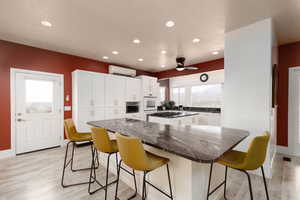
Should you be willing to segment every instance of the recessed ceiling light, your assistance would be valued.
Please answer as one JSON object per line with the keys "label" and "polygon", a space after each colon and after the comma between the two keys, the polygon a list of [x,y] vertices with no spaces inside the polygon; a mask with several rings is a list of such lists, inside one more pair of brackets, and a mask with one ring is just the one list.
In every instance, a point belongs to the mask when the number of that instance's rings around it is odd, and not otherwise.
{"label": "recessed ceiling light", "polygon": [[139,59],[137,60],[141,62],[145,60],[143,58],[139,58]]}
{"label": "recessed ceiling light", "polygon": [[167,21],[165,25],[168,27],[173,27],[175,24],[175,22],[173,21]]}
{"label": "recessed ceiling light", "polygon": [[139,39],[135,39],[134,38],[133,43],[138,44],[141,42]]}
{"label": "recessed ceiling light", "polygon": [[194,38],[193,41],[193,43],[199,43],[200,41],[200,39],[198,38]]}
{"label": "recessed ceiling light", "polygon": [[106,60],[110,58],[107,56],[103,56],[103,60],[104,58]]}
{"label": "recessed ceiling light", "polygon": [[166,50],[162,50],[161,52],[162,54],[166,54],[168,52]]}
{"label": "recessed ceiling light", "polygon": [[166,65],[162,64],[164,65],[161,65],[162,68],[166,67]]}
{"label": "recessed ceiling light", "polygon": [[120,53],[117,51],[112,51],[112,54],[116,55]]}
{"label": "recessed ceiling light", "polygon": [[218,55],[220,53],[217,51],[213,51],[212,54],[214,55]]}
{"label": "recessed ceiling light", "polygon": [[51,27],[53,25],[48,21],[41,21],[41,24],[46,27]]}

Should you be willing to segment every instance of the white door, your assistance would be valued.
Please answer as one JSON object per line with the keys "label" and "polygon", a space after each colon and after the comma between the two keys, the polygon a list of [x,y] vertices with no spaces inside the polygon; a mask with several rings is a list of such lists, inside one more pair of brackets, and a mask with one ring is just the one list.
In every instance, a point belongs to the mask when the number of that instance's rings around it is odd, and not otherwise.
{"label": "white door", "polygon": [[291,68],[289,71],[289,116],[288,124],[289,122],[288,129],[288,147],[291,152],[289,153],[300,156],[300,67],[294,67],[296,68]]}
{"label": "white door", "polygon": [[16,72],[14,81],[15,89],[14,93],[15,111],[15,124],[16,154],[28,152],[52,147],[61,145],[63,133],[63,118],[62,111],[63,94],[62,81],[63,77],[60,75],[45,75],[39,72],[34,72],[22,73]]}

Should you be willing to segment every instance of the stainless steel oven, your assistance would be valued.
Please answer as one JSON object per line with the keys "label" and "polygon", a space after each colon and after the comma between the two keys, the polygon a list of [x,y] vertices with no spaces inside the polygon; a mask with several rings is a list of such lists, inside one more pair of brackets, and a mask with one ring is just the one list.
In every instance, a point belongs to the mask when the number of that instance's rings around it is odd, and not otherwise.
{"label": "stainless steel oven", "polygon": [[157,102],[157,99],[154,97],[144,97],[144,111],[154,110],[158,109],[156,108],[157,104],[156,106]]}
{"label": "stainless steel oven", "polygon": [[126,102],[126,113],[138,113],[139,111],[139,102]]}

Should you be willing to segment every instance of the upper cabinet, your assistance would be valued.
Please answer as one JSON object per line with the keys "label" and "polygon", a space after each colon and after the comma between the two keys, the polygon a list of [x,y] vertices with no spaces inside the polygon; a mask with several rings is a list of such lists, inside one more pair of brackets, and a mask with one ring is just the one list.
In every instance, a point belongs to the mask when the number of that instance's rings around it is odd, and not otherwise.
{"label": "upper cabinet", "polygon": [[127,78],[126,81],[126,101],[132,102],[136,102],[141,100],[141,81],[140,79],[132,78]]}
{"label": "upper cabinet", "polygon": [[126,79],[125,77],[110,75],[109,75],[105,77],[105,92],[106,90],[105,97],[105,106],[108,107],[125,107],[125,95],[126,83]]}
{"label": "upper cabinet", "polygon": [[100,106],[104,106],[104,77],[96,73],[91,72],[79,71],[75,71],[73,74],[73,94],[75,103],[81,107]]}
{"label": "upper cabinet", "polygon": [[158,92],[159,88],[157,81],[157,78],[152,77],[148,76],[139,76],[142,82],[143,94],[143,96],[157,97],[158,96]]}

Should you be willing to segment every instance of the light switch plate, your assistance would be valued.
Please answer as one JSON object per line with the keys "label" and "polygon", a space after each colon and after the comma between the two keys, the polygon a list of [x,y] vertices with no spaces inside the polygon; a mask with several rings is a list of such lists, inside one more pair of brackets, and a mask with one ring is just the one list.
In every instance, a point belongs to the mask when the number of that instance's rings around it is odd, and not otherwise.
{"label": "light switch plate", "polygon": [[64,111],[71,111],[72,110],[71,106],[64,106]]}

